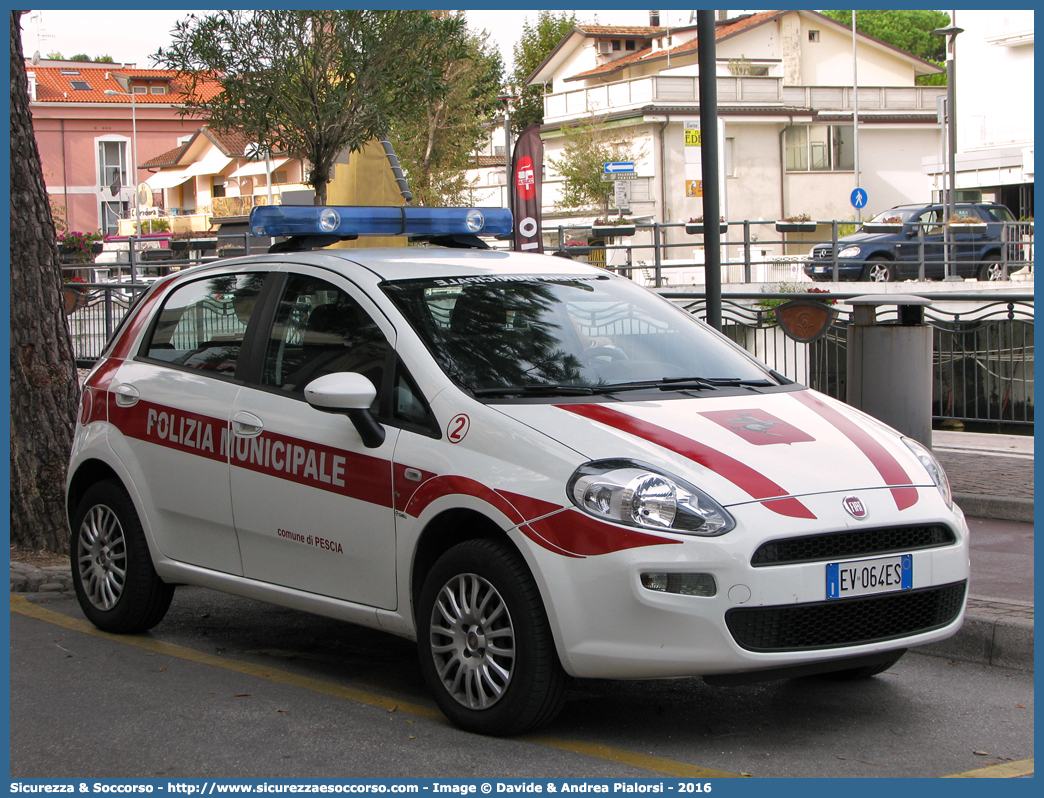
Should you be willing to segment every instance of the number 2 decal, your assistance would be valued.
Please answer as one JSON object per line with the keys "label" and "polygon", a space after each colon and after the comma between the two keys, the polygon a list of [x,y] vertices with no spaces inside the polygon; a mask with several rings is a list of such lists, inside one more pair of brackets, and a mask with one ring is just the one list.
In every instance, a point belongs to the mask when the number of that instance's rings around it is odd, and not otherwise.
{"label": "number 2 decal", "polygon": [[455,416],[449,423],[448,439],[452,443],[458,443],[462,441],[469,431],[470,425],[470,420],[468,416],[462,413]]}

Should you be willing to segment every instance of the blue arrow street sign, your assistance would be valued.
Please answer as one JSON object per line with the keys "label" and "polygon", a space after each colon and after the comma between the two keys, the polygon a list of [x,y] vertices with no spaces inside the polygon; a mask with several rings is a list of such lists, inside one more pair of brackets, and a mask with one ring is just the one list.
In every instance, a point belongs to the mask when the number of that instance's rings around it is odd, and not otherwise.
{"label": "blue arrow street sign", "polygon": [[628,172],[632,172],[635,170],[635,166],[634,162],[606,162],[604,165],[604,173]]}
{"label": "blue arrow street sign", "polygon": [[861,188],[857,188],[852,191],[850,199],[852,206],[857,209],[861,209],[866,206],[868,197],[866,191]]}

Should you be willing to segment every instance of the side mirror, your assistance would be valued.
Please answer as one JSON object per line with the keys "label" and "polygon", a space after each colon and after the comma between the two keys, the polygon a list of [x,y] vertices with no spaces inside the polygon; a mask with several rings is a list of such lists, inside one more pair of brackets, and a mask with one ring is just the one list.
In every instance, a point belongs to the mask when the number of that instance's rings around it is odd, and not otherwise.
{"label": "side mirror", "polygon": [[323,412],[346,413],[361,437],[364,445],[368,448],[377,448],[383,443],[386,434],[384,428],[378,423],[369,410],[376,396],[376,390],[371,381],[361,374],[353,372],[340,372],[325,375],[310,382],[304,389],[305,399],[311,406]]}

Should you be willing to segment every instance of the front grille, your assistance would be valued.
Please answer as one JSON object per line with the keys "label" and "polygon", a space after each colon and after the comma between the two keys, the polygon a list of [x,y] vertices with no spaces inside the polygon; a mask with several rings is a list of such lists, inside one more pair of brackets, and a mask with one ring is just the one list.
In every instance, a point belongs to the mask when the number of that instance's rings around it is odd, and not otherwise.
{"label": "front grille", "polygon": [[953,530],[943,524],[863,529],[773,540],[762,544],[752,556],[751,565],[757,567],[807,562],[830,561],[860,556],[910,551],[951,545],[957,542]]}
{"label": "front grille", "polygon": [[833,249],[820,249],[818,250],[813,250],[811,254],[811,258],[818,260],[832,260],[833,256]]}
{"label": "front grille", "polygon": [[963,605],[966,581],[941,586],[881,595],[802,604],[755,608],[734,608],[726,612],[725,619],[730,632],[741,647],[753,651],[790,651],[852,646],[899,638],[944,627],[956,619]]}

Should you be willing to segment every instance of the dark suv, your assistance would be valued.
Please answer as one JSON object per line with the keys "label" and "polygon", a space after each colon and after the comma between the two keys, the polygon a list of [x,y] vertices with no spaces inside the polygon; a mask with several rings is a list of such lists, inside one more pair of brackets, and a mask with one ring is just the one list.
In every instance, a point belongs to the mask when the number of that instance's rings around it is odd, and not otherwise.
{"label": "dark suv", "polygon": [[[918,278],[920,263],[918,228],[924,229],[924,266],[926,279],[942,279],[945,275],[944,225],[946,217],[944,204],[912,204],[898,206],[878,214],[858,232],[838,239],[838,279],[883,282]],[[976,227],[950,225],[957,277],[983,280],[1003,279],[1002,255],[1003,223],[1015,223],[1015,218],[1005,206],[994,203],[959,203],[955,209],[955,216],[971,217],[985,223]],[[805,274],[816,282],[833,280],[833,249],[831,243],[813,246],[804,268]],[[890,232],[869,232],[866,227],[901,219],[902,227]]]}

